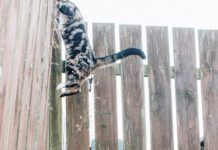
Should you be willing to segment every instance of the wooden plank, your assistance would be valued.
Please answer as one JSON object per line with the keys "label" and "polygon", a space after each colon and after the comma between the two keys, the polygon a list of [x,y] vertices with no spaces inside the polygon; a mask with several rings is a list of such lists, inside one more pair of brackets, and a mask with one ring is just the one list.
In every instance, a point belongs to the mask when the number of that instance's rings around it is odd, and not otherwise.
{"label": "wooden plank", "polygon": [[[0,30],[1,28],[0,33],[0,67],[1,71],[0,80],[0,141],[1,139],[1,133],[2,129],[1,131],[3,120],[4,105],[3,94],[3,71],[2,73],[3,69],[3,54],[5,46],[5,42],[4,42],[6,37],[5,34],[6,23],[7,21],[6,16],[7,18],[6,11],[6,7],[8,7],[6,3],[5,5],[5,1],[1,1],[0,4],[0,18],[5,21],[1,21],[0,24]],[[1,141],[0,143],[1,145]]]}
{"label": "wooden plank", "polygon": [[[1,39],[0,46],[0,99],[2,99],[2,69],[3,53],[4,49],[2,48],[4,48],[4,44],[3,39],[5,38],[4,35],[4,30],[5,26],[4,25],[4,21],[2,21],[0,23],[0,30],[1,28],[0,33],[0,41]],[[1,11],[0,16],[0,18],[3,20],[5,19],[5,10],[3,10],[3,3],[4,5],[3,1],[1,2],[0,3],[0,13]],[[1,101],[0,103],[0,109],[1,107]],[[1,121],[1,116],[0,119]]]}
{"label": "wooden plank", "polygon": [[178,148],[182,150],[199,150],[200,148],[199,130],[198,113],[197,89],[196,70],[196,65],[195,44],[194,29],[182,28],[174,28],[173,31],[174,58],[175,70],[175,83],[176,95],[177,115],[177,119],[178,141]]}
{"label": "wooden plank", "polygon": [[60,89],[58,92],[56,88],[59,83],[61,83],[62,79],[61,80],[62,74],[62,60],[61,53],[62,50],[60,42],[58,38],[57,32],[54,32],[53,39],[52,57],[51,68],[50,82],[49,101],[49,118],[50,116],[49,125],[49,149],[52,150],[61,150],[62,146],[62,102],[60,96],[59,98],[60,93]]}
{"label": "wooden plank", "polygon": [[170,73],[169,54],[168,35],[168,31],[166,27],[147,27],[147,45],[148,53],[149,75],[149,92],[150,102],[151,136],[151,145],[153,150],[166,150],[173,149],[172,136],[172,116],[171,111],[172,113],[171,98]]}
{"label": "wooden plank", "polygon": [[[47,102],[48,94],[49,78],[51,54],[50,55],[51,49],[51,27],[54,2],[52,1],[22,1],[10,0],[4,3],[8,4],[3,6],[7,16],[5,16],[3,32],[5,36],[5,42],[3,46],[5,51],[3,60],[3,81],[2,98],[4,103],[1,107],[2,117],[1,121],[0,141],[1,149],[5,150],[8,149],[48,149],[48,100]],[[33,128],[29,125],[34,125],[34,128]],[[32,13],[28,12],[32,11]],[[37,105],[33,104],[37,103]]]}
{"label": "wooden plank", "polygon": [[[82,92],[73,96],[67,97],[66,100],[66,108],[67,134],[67,150],[75,150],[73,149],[80,150],[88,150],[89,148],[89,108],[88,103],[89,105],[88,88],[88,81],[82,85],[81,90]],[[87,30],[87,25],[86,28]]]}
{"label": "wooden plank", "polygon": [[[48,101],[49,88],[50,72],[51,49],[52,49],[51,43],[52,36],[52,32],[51,28],[52,24],[52,20],[50,22],[46,22],[47,18],[52,19],[51,15],[55,4],[51,1],[40,1],[40,2],[35,3],[39,5],[38,11],[39,11],[38,20],[40,22],[36,28],[36,44],[35,49],[36,49],[34,58],[35,60],[34,67],[32,84],[33,86],[38,85],[38,88],[32,88],[31,100],[29,115],[28,127],[27,134],[27,149],[48,149],[48,134],[49,136],[48,130],[49,124]],[[42,39],[44,36],[49,38]],[[47,7],[49,9],[43,9]],[[34,2],[33,5],[34,7]]]}
{"label": "wooden plank", "polygon": [[[107,149],[116,150],[118,145],[117,128],[117,121],[116,88],[116,70],[114,65],[110,67],[102,68],[95,71],[94,78],[94,91],[95,99],[94,97],[95,105],[95,138],[96,136],[95,144],[95,148],[98,150]],[[95,23],[93,26],[93,43],[95,52],[97,57],[102,57],[110,54],[115,53],[115,31],[114,24],[99,24]]]}
{"label": "wooden plank", "polygon": [[70,150],[74,149],[79,150],[88,150],[89,148],[89,122],[88,103],[88,84],[87,82],[83,85],[82,86],[82,92],[73,96],[68,97],[66,102],[67,108],[66,107],[67,115],[67,140],[67,149]]}
{"label": "wooden plank", "polygon": [[[29,123],[30,114],[31,106],[31,100],[32,102],[31,96],[32,90],[34,86],[32,82],[33,82],[34,70],[34,64],[36,59],[33,58],[35,58],[36,48],[32,48],[36,46],[36,37],[37,27],[36,27],[34,19],[37,17],[36,14],[32,13],[29,17],[29,15],[23,15],[25,21],[25,16],[29,21],[29,23],[25,24],[26,28],[30,28],[33,29],[26,32],[28,33],[24,32],[27,36],[28,38],[24,48],[25,49],[24,56],[24,61],[27,63],[24,63],[23,68],[23,73],[26,77],[24,81],[23,82],[23,88],[20,95],[22,96],[22,101],[20,113],[20,117],[19,132],[17,144],[18,149],[26,149],[28,144],[30,148],[30,142],[26,139],[24,138],[28,137]],[[33,5],[35,5],[35,7],[34,11],[37,12],[39,11],[39,5],[36,0],[35,4],[27,3],[27,4],[23,6],[25,10]],[[31,137],[32,139],[33,135],[33,133]]]}
{"label": "wooden plank", "polygon": [[[132,149],[137,150],[146,149],[145,134],[145,111],[144,86],[143,73],[142,60],[137,56],[132,56],[123,60],[122,61],[121,69],[122,89],[123,111],[123,123],[124,145],[124,149],[127,150]],[[141,26],[127,25],[120,25],[120,45],[121,49],[125,48],[130,47],[142,48],[141,31]]]}
{"label": "wooden plank", "polygon": [[[48,104],[49,85],[50,75],[50,69],[51,51],[52,45],[51,47],[52,32],[51,28],[52,22],[45,23],[47,19],[52,19],[52,17],[50,18],[49,13],[51,16],[53,10],[54,2],[50,1],[42,1],[35,4],[40,6],[38,7],[39,14],[37,17],[39,22],[40,22],[36,28],[36,39],[35,54],[34,59],[35,59],[33,75],[32,83],[33,87],[31,93],[31,101],[29,115],[27,135],[27,149],[48,149],[48,137],[49,133],[48,132],[49,123]],[[42,39],[44,36],[49,38]],[[47,7],[49,9],[43,9]],[[37,88],[33,88],[37,85]],[[34,2],[33,5],[34,7]]]}
{"label": "wooden plank", "polygon": [[[26,46],[28,42],[25,37],[27,37],[27,29],[23,30],[23,29],[28,23],[24,21],[21,28],[18,27],[19,21],[26,15],[23,13],[18,11],[20,4],[18,4],[17,7],[11,7],[5,6],[9,9],[13,9],[13,11],[8,11],[8,18],[11,18],[6,21],[5,26],[7,26],[8,30],[3,32],[5,32],[5,41],[11,41],[9,42],[5,42],[4,48],[7,49],[4,56],[3,71],[3,93],[3,97],[4,105],[3,112],[2,133],[0,141],[0,145],[3,145],[2,149],[15,149],[17,140],[20,120],[21,103],[22,98],[21,91],[23,90],[23,86],[24,78],[23,69],[25,65],[25,58]],[[25,95],[29,94],[27,90]],[[14,2],[11,1],[12,6]],[[14,12],[17,15],[13,15]],[[26,19],[29,19],[28,15]],[[15,18],[20,18],[16,20]],[[28,78],[29,76],[25,78],[27,79]],[[18,36],[16,36],[16,32]],[[20,16],[18,15],[23,14]]]}
{"label": "wooden plank", "polygon": [[[73,149],[82,150],[89,149],[89,108],[88,103],[89,105],[88,88],[88,82],[85,82],[82,86],[81,88],[82,92],[73,96],[67,97],[66,100],[67,100],[66,103],[67,107],[66,108],[67,134],[67,149],[69,150]],[[87,22],[86,24],[86,30],[87,28]]]}
{"label": "wooden plank", "polygon": [[204,143],[205,147],[206,150],[216,150],[218,146],[218,114],[218,82],[218,31],[210,30],[200,30],[199,33],[199,44],[200,56],[200,60],[202,75],[201,85],[202,89],[202,101],[203,107],[204,135],[205,139]]}

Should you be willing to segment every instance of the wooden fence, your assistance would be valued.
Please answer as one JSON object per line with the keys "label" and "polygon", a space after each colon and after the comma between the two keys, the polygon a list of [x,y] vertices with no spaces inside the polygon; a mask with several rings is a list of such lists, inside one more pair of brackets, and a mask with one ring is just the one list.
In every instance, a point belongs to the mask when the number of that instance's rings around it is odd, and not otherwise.
{"label": "wooden fence", "polygon": [[[176,107],[178,142],[178,149],[183,150],[200,150],[199,129],[198,99],[197,92],[197,76],[201,81],[201,92],[203,105],[203,124],[206,150],[216,150],[218,146],[218,50],[218,31],[212,30],[197,30],[197,38],[193,28],[174,28],[172,33],[174,56],[174,68],[170,67],[169,50],[169,33],[167,27],[147,27],[136,25],[119,25],[119,44],[121,49],[129,47],[137,47],[147,51],[148,64],[147,68],[138,57],[132,57],[122,60],[121,64],[97,70],[94,75],[95,132],[95,150],[114,150],[118,149],[117,124],[117,103],[116,75],[120,75],[122,83],[123,125],[123,145],[125,150],[143,150],[147,148],[146,141],[151,140],[151,150],[164,150],[173,149],[173,142],[172,93],[176,93]],[[0,1],[1,14],[4,18],[4,22],[0,22],[1,33],[0,40],[0,54],[3,54],[0,64],[3,69],[3,74],[0,80],[0,145],[2,150],[37,150],[60,150],[62,146],[62,110],[61,101],[55,88],[61,79],[61,51],[56,34],[52,34],[52,11],[54,7],[54,1],[40,0],[19,2],[15,0]],[[89,150],[89,135],[89,127],[88,84],[82,86],[82,93],[67,98],[66,117],[66,126],[67,132],[66,137],[68,150]],[[93,24],[93,46],[97,56],[114,53],[115,47],[115,24]],[[145,117],[145,110],[144,77],[148,77],[150,112],[151,139],[146,138],[145,124],[147,124]],[[196,53],[198,49],[200,54],[200,68],[196,69]],[[175,77],[175,91],[171,91],[171,77]],[[35,13],[26,13],[33,9]],[[146,29],[146,33],[141,31]]]}
{"label": "wooden fence", "polygon": [[[120,48],[135,47],[142,48],[147,50],[148,65],[143,65],[142,61],[137,57],[130,57],[121,61],[121,64],[97,70],[94,75],[95,134],[95,149],[99,150],[112,149],[110,150],[118,149],[118,139],[117,134],[118,130],[117,125],[117,101],[116,76],[121,74],[122,86],[123,118],[123,143],[124,149],[133,150],[147,149],[146,142],[147,144],[145,125],[146,124],[145,113],[144,77],[148,77],[149,97],[150,106],[151,148],[157,150],[173,149],[175,143],[173,143],[172,102],[172,93],[175,92],[176,98],[176,107],[178,142],[178,148],[182,150],[200,149],[199,124],[198,104],[197,79],[201,79],[201,86],[203,106],[203,114],[205,145],[205,149],[212,150],[216,150],[218,135],[215,131],[218,129],[218,125],[216,120],[218,92],[217,60],[218,52],[218,31],[212,30],[197,30],[197,37],[195,37],[195,30],[191,28],[173,28],[172,36],[173,42],[169,42],[169,33],[167,27],[144,27],[137,25],[119,25],[119,40]],[[67,98],[67,149],[89,149],[89,129],[89,117],[88,94],[87,83],[83,87],[83,93]],[[92,25],[93,35],[93,46],[97,57],[107,55],[115,52],[115,28],[114,24],[95,24]],[[169,51],[170,43],[173,43],[174,67],[170,67]],[[196,68],[196,51],[199,50],[200,56],[200,68]],[[171,91],[171,78],[175,78],[175,91]],[[146,42],[142,41],[142,31],[143,27],[146,31]],[[141,44],[146,43],[146,46]],[[195,38],[198,40],[197,44]]]}
{"label": "wooden fence", "polygon": [[36,0],[32,1],[28,0],[23,0],[19,1],[15,0],[0,0],[0,52],[2,59],[0,64],[3,70],[0,85],[0,150],[46,150],[49,146],[49,111],[51,110],[48,102],[49,96],[49,87],[52,50],[52,39],[53,13],[55,6],[55,0]]}
{"label": "wooden fence", "polygon": [[[218,62],[218,31],[212,30],[197,30],[197,38],[195,35],[195,30],[191,28],[173,28],[172,37],[174,42],[169,42],[169,33],[167,27],[144,27],[137,25],[119,25],[120,48],[135,47],[142,48],[147,50],[148,64],[146,67],[138,57],[132,57],[122,60],[121,64],[97,70],[94,75],[95,134],[95,149],[100,150],[110,149],[113,150],[118,148],[117,125],[117,110],[116,75],[121,75],[122,85],[123,121],[123,143],[124,149],[131,150],[139,150],[146,149],[146,140],[145,119],[145,110],[144,77],[148,77],[149,97],[150,107],[151,145],[151,149],[158,150],[173,149],[174,145],[173,140],[172,105],[172,93],[175,92],[176,98],[176,108],[178,143],[179,150],[196,150],[200,149],[199,121],[197,83],[197,79],[201,79],[201,86],[203,106],[203,119],[205,142],[205,149],[210,150],[215,150],[218,142],[218,134],[215,132],[218,128],[217,117],[218,109],[216,109],[218,97],[218,88],[217,84],[218,80],[217,72]],[[88,94],[87,85],[84,85],[82,93],[67,99],[67,149],[89,149],[88,102]],[[93,24],[92,28],[93,32],[93,46],[97,57],[114,53],[115,45],[115,28],[114,24]],[[169,50],[169,43],[173,43],[174,67],[170,67]],[[199,50],[200,56],[200,68],[196,68],[196,51]],[[146,28],[146,42],[142,41],[142,29]],[[175,91],[171,91],[171,78],[175,78]],[[146,46],[141,44],[146,43]],[[196,44],[196,37],[198,42]]]}

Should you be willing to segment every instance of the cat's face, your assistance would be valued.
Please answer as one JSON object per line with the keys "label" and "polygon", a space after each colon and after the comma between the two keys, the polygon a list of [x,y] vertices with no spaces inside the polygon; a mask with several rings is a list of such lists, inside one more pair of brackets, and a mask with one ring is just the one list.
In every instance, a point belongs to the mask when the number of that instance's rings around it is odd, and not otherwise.
{"label": "cat's face", "polygon": [[58,2],[57,5],[58,10],[62,13],[61,14],[66,16],[67,17],[71,17],[69,16],[73,17],[74,15],[75,4],[74,6],[71,2],[67,1],[60,1],[62,2]]}
{"label": "cat's face", "polygon": [[63,32],[66,27],[67,29],[67,24],[69,25],[70,22],[73,22],[77,20],[80,21],[78,20],[83,20],[82,16],[80,12],[76,6],[71,2],[67,1],[62,1],[57,3],[56,19],[58,22],[58,27],[62,34],[65,34],[61,32]]}
{"label": "cat's face", "polygon": [[75,15],[74,12],[75,7],[76,6],[72,5],[72,3],[63,1],[64,2],[58,2],[57,4],[56,19],[58,22],[58,27],[61,32],[62,32],[62,31],[69,20],[73,19],[74,15]]}

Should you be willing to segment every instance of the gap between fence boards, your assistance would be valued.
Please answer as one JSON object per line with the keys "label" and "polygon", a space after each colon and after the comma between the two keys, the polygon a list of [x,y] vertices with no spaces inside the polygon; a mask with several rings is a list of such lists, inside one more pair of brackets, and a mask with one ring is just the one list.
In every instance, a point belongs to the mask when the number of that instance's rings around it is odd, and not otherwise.
{"label": "gap between fence boards", "polygon": [[[116,75],[121,75],[121,64],[114,64],[116,67]],[[201,69],[200,68],[196,68],[196,79],[199,80],[201,79]],[[148,65],[143,65],[144,67],[144,77],[148,77],[149,67]],[[174,67],[171,67],[170,70],[170,74],[171,78],[174,78],[175,76],[175,71]],[[62,61],[62,73],[65,73],[65,61]]]}

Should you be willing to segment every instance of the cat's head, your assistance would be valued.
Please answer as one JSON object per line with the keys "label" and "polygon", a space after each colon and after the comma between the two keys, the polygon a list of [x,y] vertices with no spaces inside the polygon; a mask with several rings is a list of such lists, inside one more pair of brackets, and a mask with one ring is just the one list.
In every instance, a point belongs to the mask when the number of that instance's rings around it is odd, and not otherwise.
{"label": "cat's head", "polygon": [[56,9],[56,13],[55,17],[57,22],[58,22],[58,27],[61,32],[65,27],[65,26],[69,21],[74,19],[75,17],[75,12],[76,6],[72,3],[68,1],[59,1],[61,2],[57,2]]}
{"label": "cat's head", "polygon": [[72,2],[68,1],[61,1],[57,3],[57,8],[59,12],[63,15],[67,16],[68,17],[73,17],[75,15],[74,12],[76,7]]}
{"label": "cat's head", "polygon": [[59,1],[61,2],[57,2],[56,21],[57,20],[59,24],[59,26],[60,28],[58,29],[63,29],[64,28],[66,24],[68,24],[72,22],[72,20],[83,20],[82,14],[80,12],[76,5],[69,1]]}

